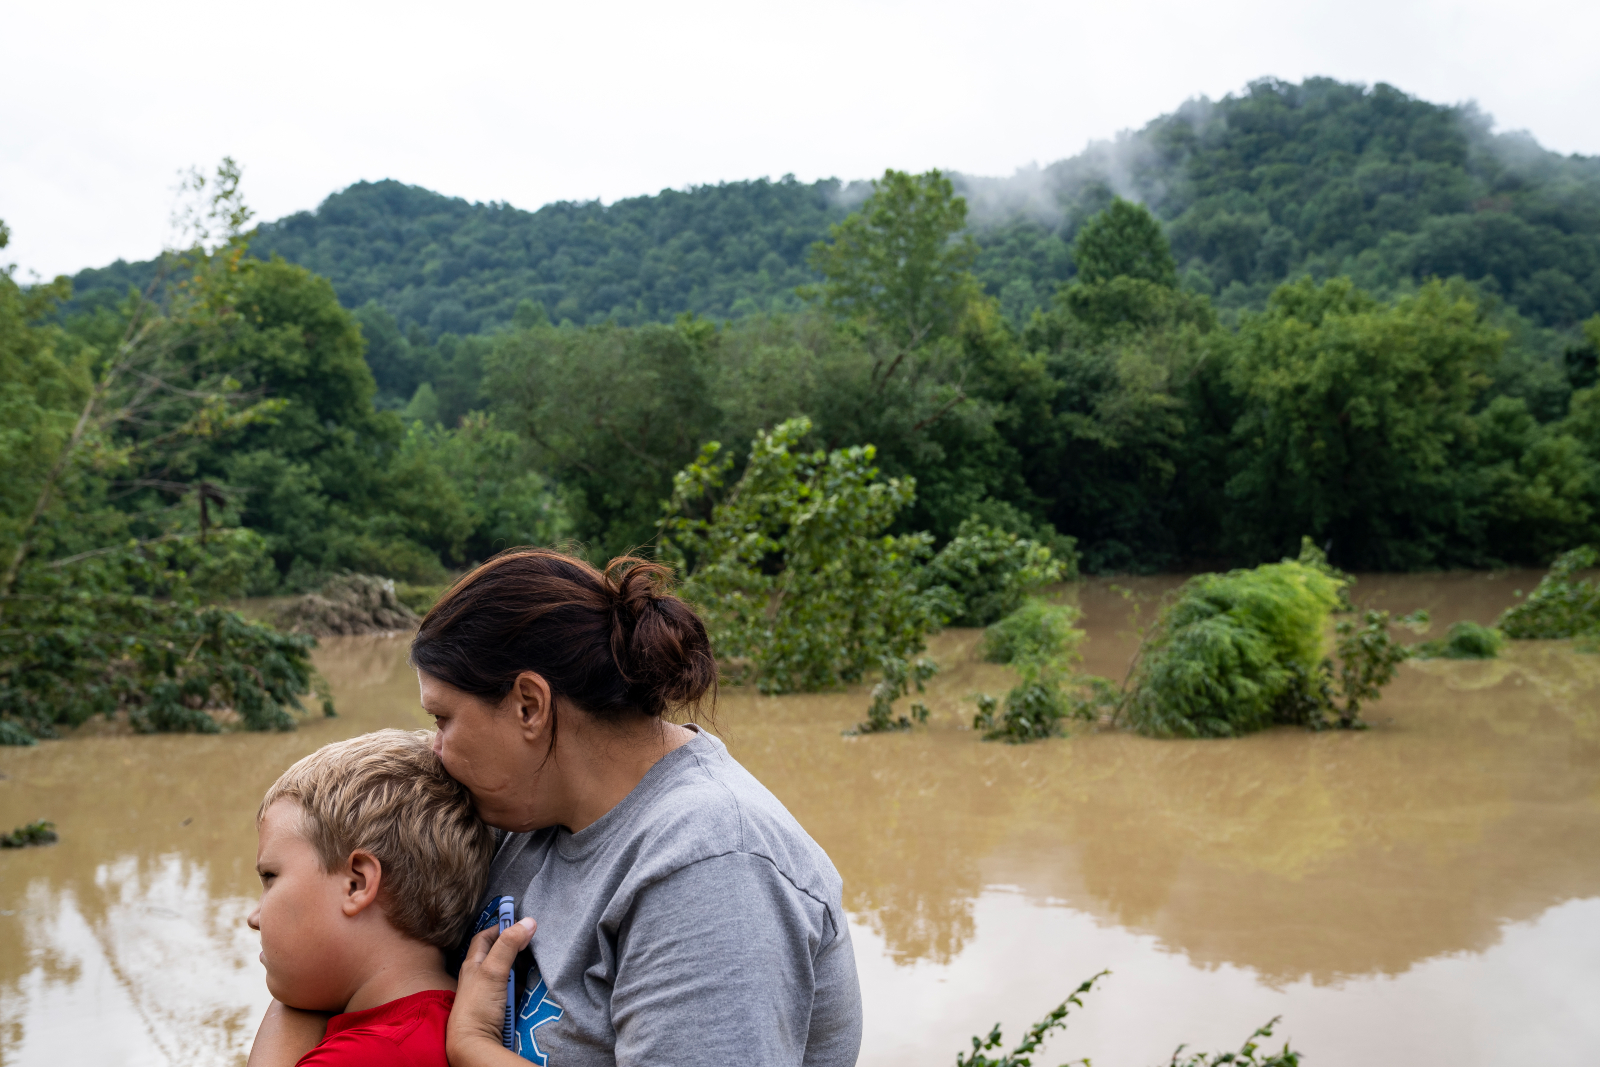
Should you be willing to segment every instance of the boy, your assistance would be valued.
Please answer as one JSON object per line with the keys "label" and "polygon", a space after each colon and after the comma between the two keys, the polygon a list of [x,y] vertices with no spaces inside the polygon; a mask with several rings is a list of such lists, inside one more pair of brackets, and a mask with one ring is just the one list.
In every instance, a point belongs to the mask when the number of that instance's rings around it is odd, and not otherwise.
{"label": "boy", "polygon": [[[457,984],[445,968],[444,949],[456,944],[484,889],[493,835],[475,815],[467,790],[448,776],[431,748],[432,734],[389,729],[328,745],[296,763],[267,791],[258,813],[258,869],[264,890],[247,923],[260,932],[269,991],[284,1007],[331,1014],[324,1037],[297,1062],[305,1067],[362,1067],[369,1064],[447,1067],[444,1036]],[[269,1029],[285,1033],[284,1013],[274,1005],[252,1056],[252,1064],[279,1057],[261,1046],[284,1046],[279,1039],[262,1041]]]}

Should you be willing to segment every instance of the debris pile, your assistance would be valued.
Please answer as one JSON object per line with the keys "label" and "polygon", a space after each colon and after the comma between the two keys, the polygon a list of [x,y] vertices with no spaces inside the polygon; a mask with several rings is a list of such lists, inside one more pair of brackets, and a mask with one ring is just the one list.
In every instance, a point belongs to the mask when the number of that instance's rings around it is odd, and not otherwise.
{"label": "debris pile", "polygon": [[278,623],[284,630],[321,637],[328,636],[382,633],[415,628],[420,619],[396,594],[395,583],[391,580],[369,575],[350,574],[331,578],[319,591],[296,598],[278,611]]}

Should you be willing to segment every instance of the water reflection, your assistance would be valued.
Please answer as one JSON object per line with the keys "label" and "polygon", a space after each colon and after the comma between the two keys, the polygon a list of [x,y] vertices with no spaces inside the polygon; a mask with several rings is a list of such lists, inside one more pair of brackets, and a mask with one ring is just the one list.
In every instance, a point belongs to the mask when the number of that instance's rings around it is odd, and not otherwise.
{"label": "water reflection", "polygon": [[[1590,962],[1600,936],[1600,660],[1559,643],[1517,643],[1501,661],[1410,663],[1358,735],[1278,731],[1234,741],[1159,742],[1107,732],[1019,748],[979,743],[969,729],[972,693],[1007,688],[1007,671],[975,660],[971,631],[939,636],[930,727],[903,737],[841,738],[865,707],[861,693],[775,698],[725,689],[716,727],[739,758],[786,802],[842,870],[869,1009],[866,1064],[947,1060],[970,1034],[1003,1016],[1013,1031],[1047,1009],[1071,983],[1109,963],[1120,975],[1076,1030],[1091,1043],[1069,1051],[1132,1064],[1166,1058],[1166,1036],[1226,1045],[1279,1010],[1308,1026],[1327,1062],[1418,1062],[1367,1047],[1392,1016],[1392,1050],[1407,1047],[1404,1028],[1451,1017],[1443,1002],[1480,986],[1517,986],[1512,966],[1532,961],[1573,996],[1600,993]],[[261,791],[293,760],[328,740],[388,725],[424,726],[400,637],[331,640],[318,655],[342,711],[292,734],[197,737],[84,736],[0,755],[0,825],[47,815],[61,826],[62,844],[0,856],[0,1059],[7,1063],[238,1063],[265,998],[254,939],[241,923],[255,890],[253,816]],[[1440,628],[1460,617],[1488,623],[1532,575],[1364,579],[1357,591],[1370,603],[1403,611],[1427,606]],[[1076,588],[1090,630],[1088,669],[1118,677],[1137,640],[1133,603],[1150,607],[1173,580],[1149,579]],[[1559,1002],[1566,992],[1478,1018],[1482,1048],[1506,1047],[1518,1033],[1583,1034]],[[1350,1034],[1351,1012],[1371,1023]]]}
{"label": "water reflection", "polygon": [[29,880],[14,910],[22,928],[20,951],[8,951],[0,975],[6,993],[0,1058],[9,1063],[125,1062],[216,1063],[239,1059],[246,1051],[265,1001],[255,960],[260,943],[240,921],[250,903],[243,898],[214,896],[205,869],[175,853],[147,860],[128,855],[97,868],[90,884],[57,885],[46,876]]}

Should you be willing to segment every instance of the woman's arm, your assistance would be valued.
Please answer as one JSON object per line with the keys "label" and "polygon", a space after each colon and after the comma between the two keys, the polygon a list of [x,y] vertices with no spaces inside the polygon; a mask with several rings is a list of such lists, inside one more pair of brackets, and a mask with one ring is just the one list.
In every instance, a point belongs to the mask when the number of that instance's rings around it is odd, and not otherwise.
{"label": "woman's arm", "polygon": [[527,1061],[503,1047],[501,1034],[504,1017],[507,981],[516,955],[530,944],[536,925],[532,919],[523,919],[507,929],[503,935],[494,927],[481,931],[473,940],[461,968],[455,1001],[448,1021],[446,1051],[451,1067],[526,1067]]}
{"label": "woman's arm", "polygon": [[313,1012],[290,1008],[273,999],[269,1006],[256,1035],[247,1063],[247,1067],[291,1067],[323,1039],[329,1017],[326,1013]]}

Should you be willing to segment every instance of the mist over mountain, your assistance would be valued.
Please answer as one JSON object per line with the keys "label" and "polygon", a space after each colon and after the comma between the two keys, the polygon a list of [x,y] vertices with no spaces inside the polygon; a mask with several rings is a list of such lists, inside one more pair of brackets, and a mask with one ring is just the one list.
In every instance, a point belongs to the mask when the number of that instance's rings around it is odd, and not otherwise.
{"label": "mist over mountain", "polygon": [[[1272,288],[1289,277],[1346,275],[1377,295],[1399,292],[1430,276],[1464,276],[1541,326],[1564,329],[1600,309],[1600,158],[1549,153],[1524,134],[1495,134],[1490,119],[1471,106],[1437,106],[1383,84],[1370,87],[1314,78],[1299,84],[1265,80],[1218,101],[1195,99],[1144,126],[1064,160],[1002,178],[956,175],[981,252],[975,272],[1019,326],[1074,272],[1068,247],[1080,223],[1119,195],[1145,203],[1165,226],[1186,288],[1208,294],[1222,311],[1260,306]],[[329,196],[318,208],[262,225],[252,252],[283,257],[331,278],[345,306],[378,305],[405,331],[467,335],[509,323],[523,302],[538,302],[552,320],[578,323],[666,321],[685,311],[720,319],[796,307],[795,287],[813,280],[806,252],[867,193],[865,182],[799,182],[789,176],[673,190],[614,202],[559,202],[529,212],[503,203],[471,203],[391,180],[359,183]],[[76,276],[77,306],[115,298],[150,274],[150,265],[119,263]]]}

